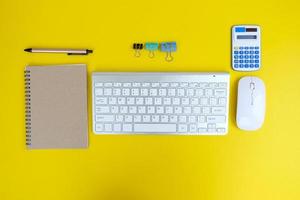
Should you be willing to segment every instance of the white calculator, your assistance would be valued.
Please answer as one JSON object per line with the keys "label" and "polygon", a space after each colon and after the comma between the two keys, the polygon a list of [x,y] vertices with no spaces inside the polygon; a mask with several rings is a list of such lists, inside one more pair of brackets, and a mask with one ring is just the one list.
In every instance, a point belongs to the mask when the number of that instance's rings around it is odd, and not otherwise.
{"label": "white calculator", "polygon": [[234,70],[241,71],[255,71],[260,69],[261,65],[261,37],[260,28],[259,26],[251,25],[238,25],[232,27],[232,67]]}

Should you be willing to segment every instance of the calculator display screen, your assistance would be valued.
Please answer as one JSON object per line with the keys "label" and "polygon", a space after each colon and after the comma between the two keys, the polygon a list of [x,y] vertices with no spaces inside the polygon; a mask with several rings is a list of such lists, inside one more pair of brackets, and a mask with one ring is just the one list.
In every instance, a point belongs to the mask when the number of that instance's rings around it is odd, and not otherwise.
{"label": "calculator display screen", "polygon": [[237,39],[257,39],[257,36],[255,35],[237,35]]}

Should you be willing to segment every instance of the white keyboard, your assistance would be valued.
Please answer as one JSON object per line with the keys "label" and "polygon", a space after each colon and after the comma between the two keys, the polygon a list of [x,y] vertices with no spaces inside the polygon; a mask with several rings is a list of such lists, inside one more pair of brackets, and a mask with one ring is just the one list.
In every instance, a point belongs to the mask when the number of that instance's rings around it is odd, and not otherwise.
{"label": "white keyboard", "polygon": [[228,127],[229,83],[229,73],[118,73],[108,72],[100,73],[96,72],[92,74],[93,94],[93,131],[97,134],[167,134],[190,135],[226,135]]}

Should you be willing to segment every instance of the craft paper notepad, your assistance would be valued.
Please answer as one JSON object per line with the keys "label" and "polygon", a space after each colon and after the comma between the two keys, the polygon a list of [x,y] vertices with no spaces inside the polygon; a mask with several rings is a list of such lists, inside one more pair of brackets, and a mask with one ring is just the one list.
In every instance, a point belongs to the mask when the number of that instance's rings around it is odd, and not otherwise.
{"label": "craft paper notepad", "polygon": [[88,145],[88,129],[87,106],[87,75],[86,66],[81,64],[76,65],[48,66],[27,66],[25,69],[25,105],[26,140],[26,144],[29,149],[67,148],[86,148]]}

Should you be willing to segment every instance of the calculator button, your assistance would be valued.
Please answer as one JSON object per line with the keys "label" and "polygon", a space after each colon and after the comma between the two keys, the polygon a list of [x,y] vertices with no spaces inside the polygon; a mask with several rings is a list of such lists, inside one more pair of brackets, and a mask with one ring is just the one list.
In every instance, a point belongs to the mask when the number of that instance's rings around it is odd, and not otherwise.
{"label": "calculator button", "polygon": [[259,51],[255,51],[255,54],[259,54]]}
{"label": "calculator button", "polygon": [[234,51],[234,54],[238,54],[238,51]]}
{"label": "calculator button", "polygon": [[253,59],[254,57],[254,55],[250,55],[250,59]]}
{"label": "calculator button", "polygon": [[248,47],[243,48],[246,50],[247,50],[250,48]]}
{"label": "calculator button", "polygon": [[255,60],[255,63],[259,63],[259,60]]}
{"label": "calculator button", "polygon": [[255,58],[258,59],[259,57],[259,55],[255,55]]}
{"label": "calculator button", "polygon": [[259,49],[259,46],[256,46],[255,49]]}
{"label": "calculator button", "polygon": [[258,68],[259,66],[259,64],[255,64],[255,68]]}
{"label": "calculator button", "polygon": [[249,55],[245,55],[244,58],[247,59],[249,58]]}
{"label": "calculator button", "polygon": [[237,68],[238,68],[239,65],[238,64],[234,64],[234,67]]}
{"label": "calculator button", "polygon": [[243,51],[239,51],[240,55],[241,54],[245,53]]}
{"label": "calculator button", "polygon": [[250,51],[250,54],[254,54],[254,51]]}
{"label": "calculator button", "polygon": [[238,55],[234,55],[234,58],[237,59],[238,59]]}
{"label": "calculator button", "polygon": [[249,60],[245,60],[245,63],[249,63]]}
{"label": "calculator button", "polygon": [[243,56],[241,55],[238,57],[241,59],[243,59]]}
{"label": "calculator button", "polygon": [[250,60],[250,63],[254,63],[254,60]]}
{"label": "calculator button", "polygon": [[249,54],[249,51],[245,51],[245,54]]}
{"label": "calculator button", "polygon": [[245,61],[243,60],[239,60],[239,63],[243,63]]}
{"label": "calculator button", "polygon": [[242,48],[244,47],[239,47],[240,50],[244,49]]}
{"label": "calculator button", "polygon": [[251,50],[255,48],[253,47],[252,45],[250,48]]}
{"label": "calculator button", "polygon": [[239,61],[238,60],[234,60],[234,63],[238,63]]}
{"label": "calculator button", "polygon": [[245,66],[242,64],[240,64],[239,67],[242,68]]}
{"label": "calculator button", "polygon": [[251,69],[252,68],[254,67],[254,64],[251,64],[249,65]]}
{"label": "calculator button", "polygon": [[247,64],[244,65],[246,69],[247,68],[250,66]]}

